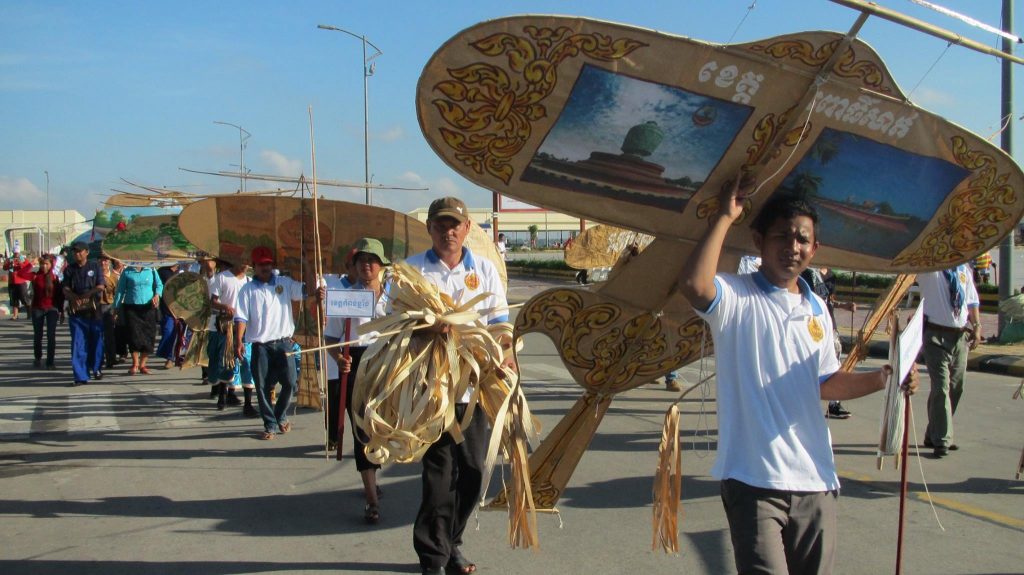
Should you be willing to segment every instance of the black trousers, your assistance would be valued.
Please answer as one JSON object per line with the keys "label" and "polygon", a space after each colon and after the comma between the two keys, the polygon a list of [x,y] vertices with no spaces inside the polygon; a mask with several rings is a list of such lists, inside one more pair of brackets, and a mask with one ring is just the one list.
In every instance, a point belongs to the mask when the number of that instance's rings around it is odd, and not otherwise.
{"label": "black trousers", "polygon": [[[422,502],[414,524],[413,541],[422,568],[442,568],[446,565],[453,550],[462,544],[462,537],[467,522],[477,504],[482,486],[483,465],[486,455],[488,436],[488,427],[485,414],[478,407],[468,429],[464,430],[464,441],[458,445],[447,432],[425,452],[422,461]],[[467,404],[456,404],[456,419],[461,420]]]}
{"label": "black trousers", "polygon": [[[345,410],[348,412],[357,470],[362,471],[372,469],[380,469],[381,466],[370,462],[365,455],[365,435],[357,427],[354,420],[352,403],[354,384],[362,356],[367,347],[350,347],[350,357],[352,361],[351,370],[347,377],[346,388],[347,388]],[[328,400],[327,404],[328,424],[328,436],[330,441],[338,444],[338,449],[342,449],[338,434],[339,398],[341,378],[328,381]],[[334,361],[331,357],[327,361]]]}

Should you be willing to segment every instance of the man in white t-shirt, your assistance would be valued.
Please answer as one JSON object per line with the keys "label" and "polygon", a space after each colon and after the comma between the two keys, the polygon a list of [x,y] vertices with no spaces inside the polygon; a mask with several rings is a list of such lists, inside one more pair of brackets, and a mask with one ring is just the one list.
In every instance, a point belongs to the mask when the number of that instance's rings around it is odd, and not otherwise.
{"label": "man in white t-shirt", "polygon": [[953,418],[962,394],[969,349],[974,350],[982,339],[979,307],[980,301],[971,270],[966,263],[955,268],[918,275],[917,280],[920,286],[925,318],[923,334],[925,359],[930,379],[930,389],[927,403],[928,411],[928,423],[923,444],[932,449],[935,458],[941,458],[960,448],[953,441]]}
{"label": "man in white t-shirt", "polygon": [[[234,316],[236,358],[244,358],[246,342],[251,344],[251,365],[260,412],[264,425],[262,439],[270,440],[280,433],[290,432],[292,425],[287,419],[287,410],[296,390],[297,378],[294,359],[286,355],[296,347],[292,338],[295,328],[291,301],[303,301],[304,283],[274,273],[274,256],[271,248],[260,246],[252,249],[253,280],[240,288]],[[271,394],[279,382],[282,387],[275,404],[270,403]]]}
{"label": "man in white t-shirt", "polygon": [[496,243],[496,248],[499,254],[503,261],[507,261],[507,243],[505,234],[499,233],[497,242]]}
{"label": "man in white t-shirt", "polygon": [[[215,311],[215,331],[210,333],[211,341],[215,338],[220,341],[215,353],[224,354],[228,330],[233,329],[233,319],[240,289],[250,281],[246,274],[248,265],[241,263],[233,263],[230,268],[218,274],[210,281],[209,288],[212,307]],[[251,343],[243,343],[243,357],[234,359],[233,367],[226,367],[223,362],[210,357],[211,370],[208,377],[210,382],[218,387],[218,409],[222,409],[224,405],[238,405],[237,391],[242,390],[244,394],[243,415],[255,418],[258,414],[252,403],[254,384],[250,367]]]}
{"label": "man in white t-shirt", "polygon": [[[423,459],[423,497],[414,525],[414,546],[424,574],[473,573],[477,566],[464,557],[460,549],[465,526],[478,500],[482,486],[482,472],[487,446],[487,421],[478,410],[467,429],[463,429],[464,439],[460,444],[447,432],[425,452]],[[416,269],[442,292],[450,295],[456,304],[468,301],[482,293],[492,294],[475,305],[475,310],[491,310],[485,317],[488,324],[508,321],[507,300],[504,286],[494,264],[463,246],[470,229],[467,207],[461,200],[450,196],[433,201],[428,209],[427,229],[432,241],[432,249],[408,258],[405,262]],[[461,421],[471,394],[468,390],[456,405],[456,419]],[[511,354],[504,367],[516,370]],[[448,326],[441,325],[436,329],[444,334]]]}
{"label": "man in white t-shirt", "polygon": [[[719,432],[718,452],[711,474],[721,481],[721,495],[729,524],[738,572],[829,573],[832,567],[836,542],[836,512],[839,487],[826,420],[821,416],[820,401],[851,399],[883,389],[892,368],[857,373],[841,372],[833,344],[831,319],[821,298],[814,294],[799,275],[810,264],[817,247],[817,215],[812,205],[803,200],[780,194],[769,199],[752,224],[754,241],[763,260],[759,271],[747,275],[716,274],[722,246],[729,229],[743,214],[740,180],[724,187],[719,197],[720,210],[687,261],[679,281],[680,289],[711,329],[716,353]],[[916,389],[916,370],[912,370],[908,390]]]}

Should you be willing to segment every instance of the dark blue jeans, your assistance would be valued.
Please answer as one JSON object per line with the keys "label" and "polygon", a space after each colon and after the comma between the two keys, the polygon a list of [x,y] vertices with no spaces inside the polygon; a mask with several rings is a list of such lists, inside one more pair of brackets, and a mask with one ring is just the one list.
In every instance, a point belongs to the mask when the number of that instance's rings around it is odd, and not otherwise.
{"label": "dark blue jeans", "polygon": [[55,336],[58,317],[58,311],[54,307],[47,310],[32,308],[31,312],[34,334],[34,357],[38,362],[42,357],[42,351],[43,329],[45,324],[46,330],[47,346],[46,355],[47,365],[52,365],[54,361],[55,347]]}
{"label": "dark blue jeans", "polygon": [[[263,420],[265,431],[272,433],[280,433],[282,424],[287,423],[287,410],[295,393],[297,384],[297,376],[294,359],[284,354],[293,351],[294,343],[290,337],[272,342],[252,344],[251,367],[261,416]],[[279,382],[283,388],[277,397],[276,402],[272,407],[269,400],[271,393]]]}
{"label": "dark blue jeans", "polygon": [[101,319],[84,318],[72,315],[68,321],[71,336],[72,358],[72,365],[75,382],[87,382],[90,378],[90,373],[101,372],[103,353],[103,324]]}

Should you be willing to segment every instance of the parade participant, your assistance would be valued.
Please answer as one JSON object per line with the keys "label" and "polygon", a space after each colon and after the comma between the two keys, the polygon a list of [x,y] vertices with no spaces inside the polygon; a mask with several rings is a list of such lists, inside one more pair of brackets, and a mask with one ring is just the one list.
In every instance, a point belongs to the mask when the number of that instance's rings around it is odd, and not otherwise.
{"label": "parade participant", "polygon": [[963,264],[948,270],[919,274],[917,278],[924,307],[925,321],[923,334],[924,342],[924,354],[931,385],[927,403],[928,419],[924,442],[925,446],[933,449],[934,456],[940,458],[960,448],[953,441],[953,418],[962,395],[967,364],[968,349],[974,350],[982,340],[978,295],[969,266]]}
{"label": "parade participant", "polygon": [[379,240],[372,238],[362,238],[354,244],[353,271],[346,280],[331,278],[327,281],[327,289],[373,290],[375,304],[372,317],[344,319],[340,318],[329,318],[324,331],[325,341],[329,344],[359,339],[359,343],[349,346],[347,358],[342,346],[328,349],[332,359],[327,362],[329,424],[329,443],[332,436],[336,449],[340,439],[338,435],[338,423],[340,398],[341,374],[345,374],[346,391],[344,408],[348,413],[351,424],[356,467],[361,476],[365,496],[364,519],[370,523],[377,523],[380,519],[376,470],[382,466],[369,462],[364,451],[365,441],[354,419],[352,402],[354,385],[363,353],[377,338],[372,334],[358,336],[357,327],[385,314],[387,301],[382,280],[383,267],[391,263],[385,255],[383,245]]}
{"label": "parade participant", "polygon": [[[337,361],[327,361],[325,371],[327,378],[327,399],[325,423],[328,439],[328,451],[336,450],[339,442],[340,382],[340,374]],[[345,274],[335,275],[326,275],[319,289],[319,296],[322,301],[326,299],[326,289],[351,289],[353,284],[357,280],[354,259],[356,252],[352,247],[347,254],[344,261]],[[325,322],[325,342],[332,343],[340,342],[340,334],[344,332],[343,327],[338,327],[332,318],[327,318]],[[337,337],[329,337],[328,333],[334,333]],[[328,350],[328,354],[333,358],[332,351]]]}
{"label": "parade participant", "polygon": [[[212,307],[217,313],[217,330],[209,335],[212,342],[215,338],[220,342],[214,353],[220,358],[223,354],[229,332],[233,329],[233,320],[240,290],[249,280],[246,274],[248,266],[244,263],[232,264],[230,268],[216,275],[209,286]],[[237,391],[241,389],[244,393],[243,416],[254,417],[259,414],[252,404],[254,385],[250,364],[251,354],[251,343],[243,343],[243,356],[235,359],[233,367],[229,368],[219,361],[214,369],[212,356],[209,380],[218,384],[218,410],[224,405],[238,405]]]}
{"label": "parade participant", "polygon": [[68,321],[71,338],[73,378],[72,386],[82,385],[88,382],[91,376],[96,379],[102,379],[103,329],[102,320],[99,314],[98,298],[106,283],[100,266],[97,262],[88,260],[89,245],[80,241],[72,245],[71,254],[73,259],[66,267],[63,278],[62,287],[68,305],[70,317]]}
{"label": "parade participant", "polygon": [[26,257],[18,252],[15,252],[12,257],[5,262],[4,269],[8,271],[8,282],[11,311],[11,320],[17,320],[22,307],[26,308],[26,312],[28,316],[30,305],[28,299],[28,290],[32,275],[32,263],[27,261]]}
{"label": "parade participant", "polygon": [[105,368],[110,371],[117,362],[116,355],[117,343],[116,323],[113,302],[121,273],[114,271],[112,259],[107,254],[102,254],[99,259],[105,280],[104,290],[100,295],[100,311],[102,318],[104,330],[104,348]]}
{"label": "parade participant", "polygon": [[[678,285],[698,314],[709,323],[713,335],[717,367],[719,449],[711,474],[721,481],[721,495],[730,528],[736,566],[739,572],[830,573],[836,546],[838,484],[828,428],[819,410],[819,401],[851,399],[884,389],[892,368],[854,373],[840,371],[831,335],[832,325],[824,303],[799,276],[809,265],[817,248],[817,215],[810,203],[792,196],[778,195],[768,200],[752,224],[754,243],[763,259],[759,272],[744,275],[716,274],[723,243],[730,228],[743,213],[745,198],[740,196],[740,180],[724,186],[718,198],[720,208],[684,266]],[[916,389],[916,371],[912,369],[908,390]]]}
{"label": "parade participant", "polygon": [[[423,574],[468,573],[476,572],[476,565],[465,558],[460,549],[466,524],[478,500],[482,486],[482,470],[487,447],[487,419],[479,413],[463,431],[463,441],[459,443],[447,432],[425,452],[422,461],[422,501],[414,525],[414,545]],[[508,321],[506,293],[494,264],[484,258],[479,258],[464,245],[470,229],[468,210],[462,201],[453,197],[445,197],[433,201],[428,209],[427,228],[433,248],[409,258],[405,261],[458,304],[486,292],[492,295],[476,303],[475,310],[496,309],[485,317],[488,324]],[[462,420],[470,397],[469,391],[455,406],[456,419]],[[510,353],[503,368],[516,370]],[[434,330],[444,333],[448,331],[447,324],[439,324]]]}
{"label": "parade participant", "polygon": [[42,351],[43,330],[45,325],[47,343],[46,354],[46,369],[54,369],[55,343],[55,337],[58,318],[58,311],[57,307],[61,301],[60,281],[54,275],[52,266],[53,262],[51,257],[44,255],[38,259],[39,270],[32,274],[31,282],[33,287],[32,292],[31,316],[34,334],[34,367],[39,368],[42,364]]}
{"label": "parade participant", "polygon": [[[177,357],[178,340],[183,338],[183,333],[186,329],[184,322],[176,319],[161,297],[159,304],[160,318],[160,342],[155,355],[165,360],[164,368],[169,369],[176,364]],[[179,264],[175,263],[169,266],[159,267],[158,272],[159,278],[164,285],[179,271]]]}
{"label": "parade participant", "polygon": [[[260,413],[265,427],[261,439],[270,440],[280,433],[288,433],[292,426],[287,417],[287,411],[296,390],[297,374],[295,360],[287,355],[296,346],[292,338],[295,328],[291,302],[303,300],[303,283],[282,275],[274,275],[274,256],[270,247],[258,246],[252,250],[253,280],[240,288],[234,317],[236,358],[244,358],[246,342],[251,344],[251,365]],[[278,382],[283,387],[272,406],[270,398]]]}
{"label": "parade participant", "polygon": [[[855,313],[857,309],[855,302],[839,302],[835,296],[836,286],[836,277],[828,267],[816,268],[809,267],[801,273],[801,277],[826,304],[833,327],[833,338],[837,357],[841,355],[841,340],[836,326],[834,309],[838,308]],[[836,419],[848,419],[853,414],[843,406],[840,401],[829,401],[826,411],[826,417]]]}
{"label": "parade participant", "polygon": [[127,375],[150,374],[147,364],[148,357],[154,350],[156,334],[156,313],[163,291],[163,283],[155,269],[138,266],[125,269],[120,276],[113,304],[115,316],[123,315],[128,334],[128,348],[132,358],[132,363]]}
{"label": "parade participant", "polygon": [[[210,398],[218,397],[218,383],[216,377],[210,378],[211,368],[219,374],[221,360],[217,355],[218,350],[222,353],[224,340],[216,338],[212,335],[217,332],[216,324],[217,320],[216,314],[211,314],[205,330],[208,334],[207,345],[207,365],[201,365],[201,371],[202,383],[211,385]],[[217,273],[218,264],[216,258],[204,252],[196,254],[196,272],[207,282],[207,294],[213,280]],[[224,406],[224,398],[218,398],[218,410],[222,410]],[[236,397],[234,402],[239,402]],[[239,403],[231,403],[236,406]]]}

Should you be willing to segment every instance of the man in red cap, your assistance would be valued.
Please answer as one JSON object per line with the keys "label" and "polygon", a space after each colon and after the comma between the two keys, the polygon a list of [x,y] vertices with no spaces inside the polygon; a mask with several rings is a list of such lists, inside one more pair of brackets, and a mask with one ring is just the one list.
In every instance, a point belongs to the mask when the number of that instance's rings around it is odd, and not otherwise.
{"label": "man in red cap", "polygon": [[[294,360],[286,355],[296,346],[292,338],[295,328],[291,302],[304,300],[304,283],[274,273],[274,253],[269,247],[260,246],[252,249],[253,280],[240,288],[234,315],[236,356],[240,359],[245,358],[245,343],[251,344],[251,366],[260,412],[264,425],[262,439],[270,440],[280,433],[288,433],[292,425],[287,419],[287,411],[296,389],[297,377]],[[274,406],[270,402],[271,394],[278,382],[283,386]]]}

